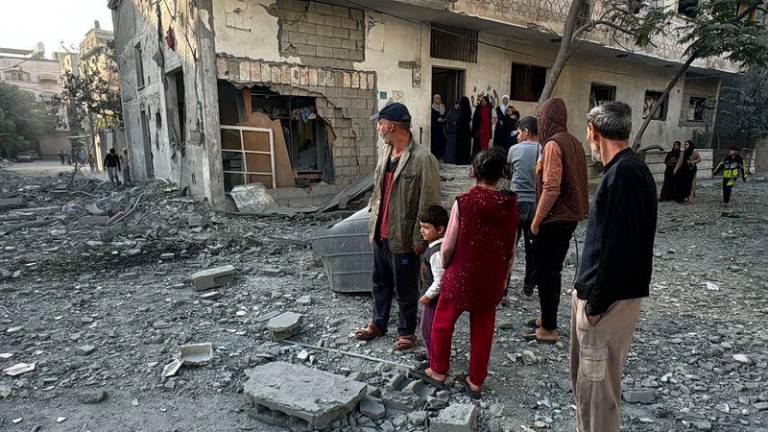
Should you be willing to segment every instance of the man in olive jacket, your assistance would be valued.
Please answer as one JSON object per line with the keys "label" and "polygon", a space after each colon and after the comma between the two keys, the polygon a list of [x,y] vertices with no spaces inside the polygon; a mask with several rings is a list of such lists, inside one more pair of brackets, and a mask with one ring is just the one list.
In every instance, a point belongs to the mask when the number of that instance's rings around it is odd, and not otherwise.
{"label": "man in olive jacket", "polygon": [[398,334],[394,347],[399,350],[411,349],[416,342],[415,331],[417,323],[418,300],[419,256],[427,246],[421,236],[418,221],[419,214],[433,205],[440,205],[440,182],[438,162],[432,154],[414,142],[410,129],[411,118],[407,108],[401,103],[391,103],[371,118],[378,121],[378,133],[384,144],[379,146],[378,162],[374,172],[374,188],[370,203],[370,239],[373,250],[373,319],[366,327],[357,331],[356,336],[358,340],[370,340],[386,334],[393,298],[397,299],[399,311]]}

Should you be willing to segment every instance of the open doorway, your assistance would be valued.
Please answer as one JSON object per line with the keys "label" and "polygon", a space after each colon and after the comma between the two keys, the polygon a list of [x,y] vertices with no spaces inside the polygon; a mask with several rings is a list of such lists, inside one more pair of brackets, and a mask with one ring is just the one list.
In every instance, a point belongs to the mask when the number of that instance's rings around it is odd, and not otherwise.
{"label": "open doorway", "polygon": [[432,72],[432,95],[436,94],[440,95],[446,107],[452,106],[454,102],[464,95],[465,77],[465,72],[462,70],[452,69],[433,67]]}

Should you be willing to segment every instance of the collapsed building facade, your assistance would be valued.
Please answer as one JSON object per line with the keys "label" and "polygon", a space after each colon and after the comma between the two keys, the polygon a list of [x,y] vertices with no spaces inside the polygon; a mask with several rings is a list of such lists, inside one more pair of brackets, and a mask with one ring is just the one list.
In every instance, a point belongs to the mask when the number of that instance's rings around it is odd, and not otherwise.
{"label": "collapsed building facade", "polygon": [[[219,206],[227,206],[227,193],[236,185],[258,182],[266,185],[279,203],[291,205],[317,204],[371,171],[376,161],[376,128],[369,115],[393,100],[407,104],[412,114],[414,139],[423,146],[430,142],[430,106],[432,94],[439,93],[448,104],[465,95],[475,103],[482,93],[498,99],[505,93],[523,115],[535,114],[537,100],[559,47],[551,31],[562,32],[570,0],[544,2],[520,0],[403,0],[399,1],[215,0],[179,1],[111,0],[127,137],[132,167],[138,178],[164,177]],[[655,45],[641,52],[614,34],[597,30],[586,34],[586,43],[572,56],[553,93],[569,106],[569,128],[579,137],[587,110],[601,101],[622,100],[632,105],[636,129],[659,97],[685,50],[671,38],[654,41]],[[643,137],[643,144],[667,146],[674,140],[694,139],[706,145],[716,111],[721,74],[738,72],[737,66],[719,58],[698,60],[673,89]],[[662,0],[672,8],[677,0]]]}

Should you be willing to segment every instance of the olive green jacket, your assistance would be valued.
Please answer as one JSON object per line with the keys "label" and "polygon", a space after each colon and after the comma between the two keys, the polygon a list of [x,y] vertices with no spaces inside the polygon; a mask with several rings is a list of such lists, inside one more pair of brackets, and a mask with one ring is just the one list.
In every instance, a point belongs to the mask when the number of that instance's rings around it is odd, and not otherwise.
{"label": "olive green jacket", "polygon": [[[440,205],[440,185],[439,164],[435,157],[423,147],[411,141],[406,150],[402,153],[394,175],[389,210],[389,219],[388,238],[391,251],[398,254],[411,253],[415,244],[426,248],[426,243],[421,236],[417,219],[421,212],[433,205]],[[378,162],[374,171],[374,189],[369,203],[370,209],[369,231],[371,243],[377,237],[379,216],[383,197],[383,183],[386,166],[392,151],[392,146],[383,143],[378,150]]]}

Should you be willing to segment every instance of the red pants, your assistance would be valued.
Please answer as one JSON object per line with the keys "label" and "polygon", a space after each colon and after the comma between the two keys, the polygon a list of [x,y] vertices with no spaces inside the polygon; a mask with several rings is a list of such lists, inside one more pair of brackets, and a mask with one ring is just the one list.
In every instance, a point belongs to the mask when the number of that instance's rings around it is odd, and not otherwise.
{"label": "red pants", "polygon": [[[485,310],[470,311],[470,353],[469,376],[472,383],[479,386],[483,384],[486,377],[492,348],[495,323],[495,306]],[[452,304],[450,300],[447,300],[441,295],[436,309],[432,327],[430,367],[433,371],[442,374],[447,374],[450,366],[450,359],[452,338],[456,322],[464,311]]]}

